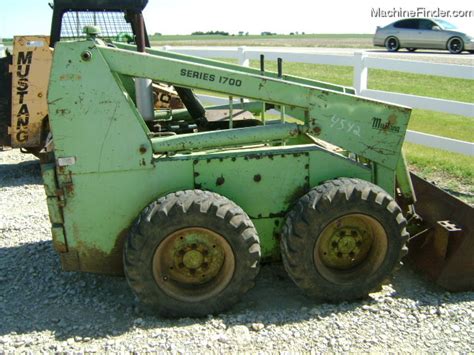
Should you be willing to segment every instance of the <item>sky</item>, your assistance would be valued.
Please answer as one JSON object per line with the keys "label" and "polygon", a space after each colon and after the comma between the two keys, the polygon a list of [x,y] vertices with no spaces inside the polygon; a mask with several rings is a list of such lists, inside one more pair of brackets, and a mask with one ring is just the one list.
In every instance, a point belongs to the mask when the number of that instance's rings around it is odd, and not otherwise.
{"label": "sky", "polygon": [[[149,33],[176,34],[189,34],[195,31],[206,31],[217,30],[235,33],[241,31],[258,34],[264,31],[286,34],[292,32],[319,33],[374,33],[376,26],[385,25],[394,21],[399,17],[374,17],[370,15],[379,9],[384,10],[413,10],[424,9],[430,11],[471,11],[471,17],[445,17],[445,19],[474,34],[474,2],[463,0],[372,0],[368,1],[342,0],[293,0],[289,1],[257,0],[224,1],[220,0],[150,0],[144,12],[145,19]],[[14,35],[49,34],[52,11],[48,5],[52,0],[1,0],[0,37],[8,38]]]}

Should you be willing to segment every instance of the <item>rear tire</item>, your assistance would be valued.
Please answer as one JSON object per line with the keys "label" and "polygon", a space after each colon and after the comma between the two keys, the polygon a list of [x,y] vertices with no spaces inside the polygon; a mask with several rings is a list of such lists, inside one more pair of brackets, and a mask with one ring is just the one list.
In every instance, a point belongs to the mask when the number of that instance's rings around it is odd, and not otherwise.
{"label": "rear tire", "polygon": [[388,52],[395,52],[399,50],[400,46],[399,40],[395,37],[388,37],[385,41],[385,46]]}
{"label": "rear tire", "polygon": [[451,54],[458,54],[462,52],[464,48],[464,43],[462,39],[458,37],[452,37],[454,38],[450,38],[447,43],[447,48]]}
{"label": "rear tire", "polygon": [[292,280],[310,297],[332,301],[352,300],[365,297],[382,283],[400,264],[400,259],[408,252],[405,246],[408,236],[405,227],[407,222],[393,198],[378,186],[362,180],[342,178],[329,181],[315,188],[299,199],[295,207],[289,214],[283,229],[281,248],[284,266]]}
{"label": "rear tire", "polygon": [[222,312],[237,302],[243,294],[253,287],[259,270],[260,256],[259,238],[253,224],[247,214],[233,202],[222,196],[211,192],[196,190],[188,190],[170,194],[149,205],[141,214],[132,228],[124,248],[124,268],[127,281],[142,303],[152,308],[162,315],[170,317],[196,317]]}

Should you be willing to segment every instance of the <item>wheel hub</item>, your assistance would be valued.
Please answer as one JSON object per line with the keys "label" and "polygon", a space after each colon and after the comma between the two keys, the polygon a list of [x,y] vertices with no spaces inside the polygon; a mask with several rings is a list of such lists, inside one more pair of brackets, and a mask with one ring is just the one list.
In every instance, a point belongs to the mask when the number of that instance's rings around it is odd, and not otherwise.
{"label": "wheel hub", "polygon": [[208,297],[225,287],[231,278],[235,267],[235,261],[229,244],[222,236],[208,229],[197,227],[192,227],[179,230],[169,235],[157,248],[153,261],[153,271],[155,279],[162,289],[179,299],[197,300]]}
{"label": "wheel hub", "polygon": [[204,258],[203,254],[199,251],[195,250],[191,250],[184,254],[183,259],[183,263],[187,269],[198,269],[203,264]]}
{"label": "wheel hub", "polygon": [[360,220],[350,217],[345,217],[330,224],[322,235],[322,239],[319,250],[319,256],[325,266],[333,268],[345,270],[354,267],[364,260],[371,248],[373,240],[373,236],[371,232],[370,226],[365,224]]}

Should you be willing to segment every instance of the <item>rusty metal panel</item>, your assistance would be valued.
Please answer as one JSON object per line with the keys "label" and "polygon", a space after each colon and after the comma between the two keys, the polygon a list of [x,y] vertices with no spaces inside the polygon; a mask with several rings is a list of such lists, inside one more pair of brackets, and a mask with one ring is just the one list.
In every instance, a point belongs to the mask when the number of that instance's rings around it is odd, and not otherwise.
{"label": "rusty metal panel", "polygon": [[63,253],[67,252],[67,244],[65,239],[63,225],[57,224],[53,224],[52,229],[51,227],[52,235],[53,245],[56,251],[60,252],[58,253]]}
{"label": "rusty metal panel", "polygon": [[57,197],[47,197],[47,204],[49,215],[50,220],[52,224],[62,224],[63,222],[63,218],[61,209],[59,205],[59,202]]}
{"label": "rusty metal panel", "polygon": [[474,208],[466,204],[426,181],[411,173],[412,181],[417,195],[416,210],[423,220],[420,227],[425,230],[409,241],[409,251],[408,258],[412,265],[446,289],[453,291],[474,290]]}
{"label": "rusty metal panel", "polygon": [[47,93],[52,60],[52,50],[49,46],[49,36],[15,36],[13,46],[13,60],[11,69],[12,75],[12,115],[10,131],[12,147],[23,147],[28,148],[41,146],[41,139],[43,135],[43,128],[44,120],[48,114],[47,99]]}
{"label": "rusty metal panel", "polygon": [[56,197],[56,190],[57,188],[56,181],[55,163],[50,163],[48,164],[41,164],[41,172],[43,180],[46,196],[51,197]]}

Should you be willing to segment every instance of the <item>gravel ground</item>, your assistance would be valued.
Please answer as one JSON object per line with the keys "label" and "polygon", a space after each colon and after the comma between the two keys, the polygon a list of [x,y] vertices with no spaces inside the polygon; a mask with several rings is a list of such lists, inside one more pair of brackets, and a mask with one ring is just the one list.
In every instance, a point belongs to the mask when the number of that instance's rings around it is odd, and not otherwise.
{"label": "gravel ground", "polygon": [[462,293],[448,293],[425,281],[406,267],[401,270],[391,283],[365,301],[336,304],[319,303],[306,299],[287,277],[280,265],[268,265],[263,267],[258,279],[256,288],[250,291],[239,304],[228,313],[202,319],[165,320],[145,313],[138,305],[124,279],[88,274],[62,272],[56,255],[52,248],[46,204],[37,161],[14,150],[0,152],[0,353],[25,352],[97,352],[154,351],[171,353],[248,351],[257,352],[283,351],[352,352],[421,351],[440,352],[453,351],[469,353],[474,350],[474,292]]}

